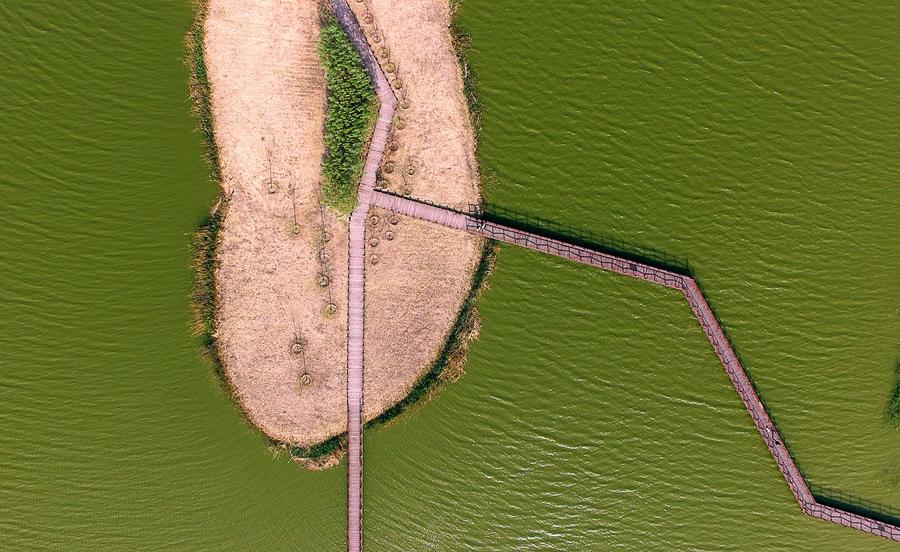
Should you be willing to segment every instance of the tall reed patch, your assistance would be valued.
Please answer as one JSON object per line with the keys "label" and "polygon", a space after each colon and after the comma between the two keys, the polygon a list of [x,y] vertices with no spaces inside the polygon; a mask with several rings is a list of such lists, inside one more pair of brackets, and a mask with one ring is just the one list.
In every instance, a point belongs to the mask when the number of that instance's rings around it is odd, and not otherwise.
{"label": "tall reed patch", "polygon": [[[487,279],[494,266],[497,253],[497,243],[486,240],[483,245],[479,262],[473,274],[469,292],[450,331],[443,347],[429,369],[416,383],[408,395],[369,423],[370,426],[385,424],[438,393],[445,383],[458,379],[462,373],[470,344],[478,335],[481,323],[476,304],[478,298],[486,287]],[[476,157],[480,168],[480,133],[485,108],[477,92],[476,74],[466,57],[472,43],[471,37],[459,24],[459,16],[462,0],[450,0],[451,34],[463,81],[463,91],[467,104],[476,146]],[[479,180],[482,190],[493,181],[494,176],[485,176],[479,169]]]}
{"label": "tall reed patch", "polygon": [[[194,333],[199,337],[203,355],[210,363],[223,390],[230,394],[247,424],[253,425],[234,392],[223,366],[216,340],[217,293],[215,275],[217,264],[217,248],[221,231],[226,218],[229,198],[221,194],[210,214],[199,226],[192,236],[194,281],[191,296]],[[198,0],[194,3],[195,17],[186,37],[186,61],[189,71],[189,91],[198,128],[204,137],[211,180],[219,186],[221,179],[221,170],[218,150],[214,135],[214,120],[211,101],[211,88],[204,56],[204,38],[203,27],[207,12],[206,1]],[[346,440],[345,436],[336,436],[309,447],[303,447],[265,437],[273,450],[287,450],[294,461],[310,469],[323,469],[336,464],[343,455]]]}
{"label": "tall reed patch", "polygon": [[477,76],[475,71],[468,60],[468,53],[472,45],[472,39],[470,34],[462,28],[459,22],[459,16],[462,5],[462,0],[451,0],[450,5],[451,24],[450,28],[453,44],[461,71],[463,83],[463,92],[467,102],[471,121],[475,135],[477,148],[480,142],[479,137],[485,108],[477,91]]}
{"label": "tall reed patch", "polygon": [[[214,275],[216,262],[216,248],[219,232],[224,220],[227,207],[227,198],[220,196],[210,214],[200,225],[193,235],[193,256],[194,282],[191,298],[194,321],[194,331],[200,338],[204,355],[208,358],[220,379],[224,377],[215,341],[216,290]],[[211,180],[218,186],[221,179],[221,172],[218,150],[214,137],[213,116],[211,102],[211,89],[204,56],[204,22],[208,11],[205,0],[195,0],[194,5],[194,19],[186,36],[186,62],[189,72],[189,92],[198,129],[203,134]]]}
{"label": "tall reed patch", "polygon": [[212,212],[193,234],[193,255],[192,264],[194,272],[194,280],[191,298],[195,334],[199,336],[204,355],[211,363],[218,376],[224,381],[224,376],[215,339],[216,329],[216,284],[215,280],[216,252],[219,234],[227,208],[227,199],[222,196]]}
{"label": "tall reed patch", "polygon": [[372,83],[364,68],[359,54],[334,16],[330,14],[324,17],[320,37],[319,56],[325,71],[327,91],[327,114],[325,126],[325,158],[323,164],[323,201],[343,213],[349,213],[355,207],[360,177],[362,173],[366,144],[376,122],[378,110],[377,97]]}
{"label": "tall reed patch", "polygon": [[186,37],[187,63],[189,71],[189,90],[198,129],[203,133],[206,147],[206,155],[209,167],[211,179],[217,184],[221,181],[221,172],[218,149],[214,137],[213,116],[211,102],[211,89],[205,61],[203,44],[204,40],[203,22],[206,18],[207,4],[202,0],[198,0],[194,2],[195,10],[195,17]]}

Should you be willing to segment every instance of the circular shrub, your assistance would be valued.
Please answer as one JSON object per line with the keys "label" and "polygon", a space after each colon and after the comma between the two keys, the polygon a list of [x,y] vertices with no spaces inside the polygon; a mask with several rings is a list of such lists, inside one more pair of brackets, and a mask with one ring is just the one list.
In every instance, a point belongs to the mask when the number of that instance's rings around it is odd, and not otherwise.
{"label": "circular shrub", "polygon": [[395,169],[395,162],[393,161],[387,161],[384,167],[384,171],[389,174],[393,173]]}
{"label": "circular shrub", "polygon": [[369,240],[369,243],[371,247],[375,247],[378,246],[379,242],[379,239],[376,237],[374,237]]}
{"label": "circular shrub", "polygon": [[384,233],[384,238],[389,241],[393,240],[395,236],[394,232],[389,230]]}

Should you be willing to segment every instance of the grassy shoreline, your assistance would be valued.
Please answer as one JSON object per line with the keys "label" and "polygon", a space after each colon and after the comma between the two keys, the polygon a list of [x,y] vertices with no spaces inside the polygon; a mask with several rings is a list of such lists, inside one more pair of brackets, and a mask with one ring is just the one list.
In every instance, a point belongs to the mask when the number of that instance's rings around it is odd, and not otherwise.
{"label": "grassy shoreline", "polygon": [[[419,378],[407,396],[367,423],[365,427],[375,427],[389,423],[436,396],[447,384],[458,379],[462,374],[470,345],[478,336],[482,323],[475,303],[487,286],[487,280],[495,265],[498,248],[497,242],[484,241],[478,263],[472,277],[469,291],[443,346],[427,372]],[[477,166],[481,168],[480,155],[480,136],[484,107],[477,92],[477,80],[475,72],[468,62],[467,55],[472,43],[470,35],[460,26],[458,17],[463,0],[450,0],[450,30],[453,44],[463,81],[463,92],[468,109],[474,137]],[[479,169],[478,182],[482,192],[490,181]]]}
{"label": "grassy shoreline", "polygon": [[480,331],[481,321],[475,304],[486,287],[487,278],[494,268],[498,246],[495,242],[485,242],[481,256],[472,277],[470,289],[443,346],[427,372],[421,376],[408,394],[377,417],[367,423],[365,427],[374,427],[386,424],[426,402],[438,394],[446,384],[457,380],[462,374],[470,344],[477,338]]}

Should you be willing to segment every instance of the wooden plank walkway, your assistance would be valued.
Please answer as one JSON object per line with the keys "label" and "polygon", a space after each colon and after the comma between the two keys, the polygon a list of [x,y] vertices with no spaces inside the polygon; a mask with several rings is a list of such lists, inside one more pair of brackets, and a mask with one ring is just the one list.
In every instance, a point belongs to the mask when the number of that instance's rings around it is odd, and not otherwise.
{"label": "wooden plank walkway", "polygon": [[373,197],[373,204],[394,212],[552,255],[675,289],[680,290],[688,301],[697,320],[706,335],[762,438],[803,512],[811,516],[892,540],[900,542],[900,527],[829,506],[817,502],[753,386],[751,381],[695,279],[691,277],[531,232],[488,221],[478,217],[447,208],[376,190]]}
{"label": "wooden plank walkway", "polygon": [[368,44],[355,16],[345,0],[331,0],[331,6],[338,20],[359,53],[373,83],[380,103],[379,114],[367,153],[358,193],[358,202],[350,217],[349,231],[348,306],[348,354],[347,377],[348,437],[348,552],[361,552],[363,547],[363,446],[362,431],[364,340],[364,306],[365,240],[366,220],[373,196],[377,172],[381,163],[392,123],[397,101],[382,69]]}

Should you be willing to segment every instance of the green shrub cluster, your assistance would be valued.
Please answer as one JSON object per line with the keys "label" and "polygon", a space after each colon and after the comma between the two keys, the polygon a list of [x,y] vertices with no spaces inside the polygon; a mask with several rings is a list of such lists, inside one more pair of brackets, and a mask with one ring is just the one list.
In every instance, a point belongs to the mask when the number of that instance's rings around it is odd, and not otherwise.
{"label": "green shrub cluster", "polygon": [[897,365],[896,372],[896,383],[890,401],[888,408],[887,415],[889,422],[898,427],[900,427],[900,364]]}
{"label": "green shrub cluster", "polygon": [[323,163],[323,199],[325,203],[344,213],[349,213],[355,206],[359,182],[362,172],[366,144],[377,119],[378,106],[373,85],[364,68],[359,54],[334,16],[330,16],[323,24],[318,51],[326,76],[328,110],[325,126],[325,159]]}
{"label": "green shrub cluster", "polygon": [[292,458],[298,458],[312,460],[320,459],[325,457],[338,451],[346,446],[346,439],[344,435],[339,435],[317,444],[310,447],[302,447],[295,445],[289,446],[289,451]]}

